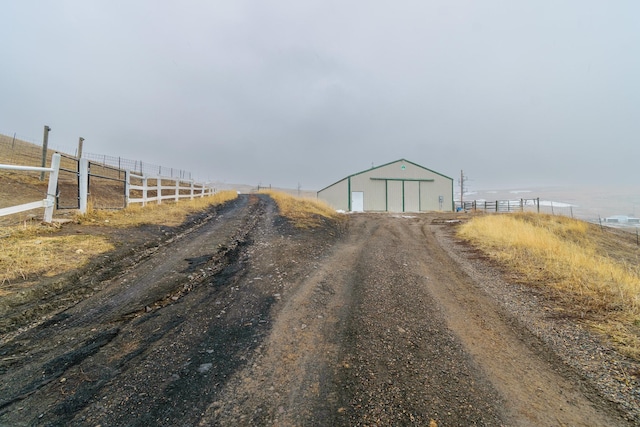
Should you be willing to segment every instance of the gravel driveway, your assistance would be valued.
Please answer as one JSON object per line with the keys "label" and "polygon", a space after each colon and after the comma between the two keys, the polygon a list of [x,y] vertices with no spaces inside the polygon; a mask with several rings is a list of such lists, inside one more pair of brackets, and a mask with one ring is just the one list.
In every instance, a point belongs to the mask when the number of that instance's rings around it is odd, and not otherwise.
{"label": "gravel driveway", "polygon": [[[412,215],[364,214],[351,215],[346,225],[328,223],[319,228],[299,231],[278,215],[274,204],[267,196],[243,196],[201,221],[132,255],[105,259],[99,277],[88,271],[76,282],[93,286],[83,299],[6,333],[0,347],[0,425],[170,425],[193,426],[222,425],[427,425],[450,426],[631,425],[638,421],[637,395],[625,395],[602,377],[590,376],[577,351],[564,351],[565,345],[552,345],[551,320],[540,314],[541,297],[524,289],[508,287],[497,271],[452,237],[452,225],[437,214]],[[599,345],[587,332],[581,331],[580,345]],[[556,337],[570,333],[556,324]]]}

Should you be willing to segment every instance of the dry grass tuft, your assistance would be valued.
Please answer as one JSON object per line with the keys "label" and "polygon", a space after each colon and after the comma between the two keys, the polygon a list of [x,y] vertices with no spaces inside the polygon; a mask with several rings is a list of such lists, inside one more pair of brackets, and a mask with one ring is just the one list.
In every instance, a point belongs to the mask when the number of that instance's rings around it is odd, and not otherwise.
{"label": "dry grass tuft", "polygon": [[151,203],[143,207],[141,204],[133,204],[125,209],[116,211],[96,210],[89,206],[86,214],[76,214],[76,221],[81,224],[87,224],[109,226],[126,228],[138,226],[144,224],[161,224],[169,226],[178,225],[185,221],[188,215],[214,205],[218,205],[237,198],[237,191],[223,191],[211,196],[189,200],[182,200],[177,202],[165,201],[161,204]]}
{"label": "dry grass tuft", "polygon": [[316,199],[308,198],[300,198],[281,192],[269,190],[261,191],[261,192],[268,195],[273,198],[278,206],[281,215],[291,220],[297,228],[311,228],[319,226],[326,220],[339,220],[343,217],[324,202]]}
{"label": "dry grass tuft", "polygon": [[611,249],[615,244],[602,236],[603,232],[593,225],[566,217],[527,213],[507,215],[490,215],[477,217],[459,227],[458,235],[507,267],[516,271],[520,277],[522,283],[533,284],[551,290],[558,299],[566,305],[566,311],[577,317],[587,319],[597,329],[604,332],[627,354],[640,359],[640,270],[637,261],[637,249],[619,247],[617,251]]}
{"label": "dry grass tuft", "polygon": [[[10,283],[17,279],[31,279],[44,276],[51,276],[83,266],[92,256],[114,249],[105,237],[75,235],[59,236],[55,234],[57,229],[50,227],[30,225],[31,226],[7,227],[2,229],[3,235],[0,239],[0,284]],[[7,292],[0,290],[0,296]]]}
{"label": "dry grass tuft", "polygon": [[[113,245],[106,237],[91,235],[55,235],[60,230],[50,226],[36,225],[25,225],[0,228],[0,284],[11,283],[12,281],[51,276],[76,269],[84,265],[93,257],[113,249]],[[118,211],[89,210],[86,215],[77,215],[77,222],[82,224],[108,226],[126,228],[146,224],[180,225],[188,215],[213,205],[220,204],[238,197],[235,191],[225,191],[212,196],[174,203],[155,204],[144,207],[137,205]],[[0,289],[0,297],[11,291]]]}

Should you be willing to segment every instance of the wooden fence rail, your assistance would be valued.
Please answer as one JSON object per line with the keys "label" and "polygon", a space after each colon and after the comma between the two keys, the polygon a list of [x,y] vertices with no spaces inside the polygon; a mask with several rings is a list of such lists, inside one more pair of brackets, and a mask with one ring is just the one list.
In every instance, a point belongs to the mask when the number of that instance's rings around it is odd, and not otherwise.
{"label": "wooden fence rail", "polygon": [[[203,197],[215,194],[215,189],[203,183],[197,183],[192,180],[186,180],[174,177],[167,177],[147,175],[138,175],[130,171],[126,171],[127,199],[127,205],[131,203],[142,203],[143,206],[150,202],[154,202],[161,204],[163,200],[170,200],[177,201],[183,198],[193,199],[197,197]],[[132,197],[132,192],[137,191],[140,197]],[[139,182],[135,185],[133,182]]]}
{"label": "wooden fence rail", "polygon": [[[128,170],[119,170],[112,167],[106,167],[124,174],[124,179],[114,177],[98,175],[91,171],[93,162],[81,157],[78,161],[77,173],[78,177],[78,208],[81,213],[86,213],[89,205],[88,201],[92,184],[92,177],[124,183],[124,199],[123,208],[132,203],[141,203],[143,206],[150,202],[155,202],[159,204],[164,200],[170,200],[177,201],[184,198],[206,197],[215,193],[215,189],[204,184],[175,177],[140,175]],[[99,166],[105,168],[104,164]]]}
{"label": "wooden fence rail", "polygon": [[[213,195],[216,190],[204,183],[197,183],[193,180],[176,177],[142,175],[126,170],[120,170],[124,175],[124,179],[98,175],[91,172],[91,162],[84,158],[78,159],[65,156],[78,163],[76,169],[62,169],[66,172],[76,174],[78,178],[77,209],[82,213],[86,213],[89,205],[88,201],[91,187],[91,177],[121,182],[125,185],[124,198],[124,208],[132,203],[142,203],[143,206],[151,202],[161,204],[163,200],[171,200],[176,201],[187,198],[191,199]],[[56,153],[52,156],[51,167],[36,167],[17,165],[0,164],[0,169],[20,171],[50,172],[46,199],[9,207],[0,208],[0,217],[38,208],[45,207],[44,222],[51,223],[58,196],[58,179],[60,170],[61,154]]]}
{"label": "wooden fence rail", "polygon": [[5,216],[25,211],[44,207],[45,209],[43,221],[47,223],[51,223],[53,218],[53,213],[55,206],[56,194],[58,177],[60,165],[60,154],[56,153],[52,158],[51,167],[36,167],[13,165],[0,164],[0,169],[20,171],[38,171],[44,173],[49,171],[49,179],[47,193],[45,199],[24,204],[4,208],[0,209],[0,216]]}

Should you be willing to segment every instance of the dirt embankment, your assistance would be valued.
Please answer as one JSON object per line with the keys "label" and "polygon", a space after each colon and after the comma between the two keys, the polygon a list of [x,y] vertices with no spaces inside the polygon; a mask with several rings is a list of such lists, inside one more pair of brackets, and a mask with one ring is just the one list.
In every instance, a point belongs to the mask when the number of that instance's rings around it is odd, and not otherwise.
{"label": "dirt embankment", "polygon": [[599,395],[588,381],[552,353],[550,347],[518,323],[473,277],[456,263],[435,236],[446,226],[433,225],[433,214],[411,218],[386,215],[358,215],[351,217],[346,230],[331,224],[312,230],[296,230],[278,216],[273,202],[265,196],[243,196],[195,227],[184,231],[170,241],[146,249],[145,255],[119,260],[113,275],[103,274],[83,300],[43,322],[6,334],[0,349],[0,425],[427,425],[434,420],[438,425],[632,425],[633,412],[624,413]]}

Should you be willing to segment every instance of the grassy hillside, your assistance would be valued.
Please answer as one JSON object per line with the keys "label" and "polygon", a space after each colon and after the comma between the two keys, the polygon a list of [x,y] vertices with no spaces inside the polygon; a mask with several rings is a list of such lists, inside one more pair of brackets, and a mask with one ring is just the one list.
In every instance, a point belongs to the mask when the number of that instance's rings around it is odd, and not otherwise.
{"label": "grassy hillside", "polygon": [[458,235],[506,268],[517,273],[514,277],[521,283],[542,288],[564,304],[564,315],[580,319],[595,329],[604,333],[625,353],[640,360],[640,251],[634,234],[608,229],[602,229],[595,225],[565,217],[531,213],[478,216],[460,226]]}
{"label": "grassy hillside", "polygon": [[308,228],[318,226],[324,219],[329,220],[336,220],[343,217],[327,204],[322,201],[312,198],[302,198],[293,196],[280,191],[265,190],[260,192],[267,194],[274,199],[278,206],[280,214],[290,219],[297,228]]}

